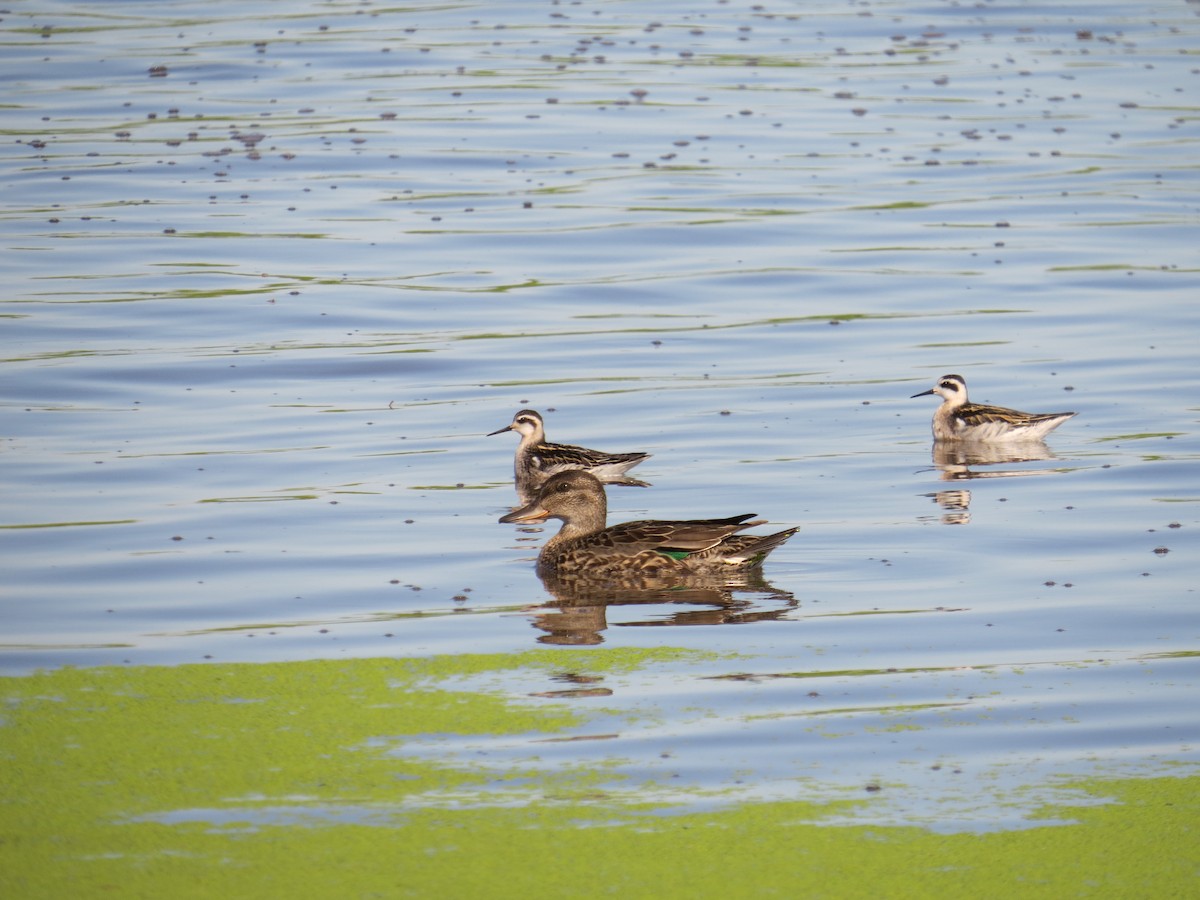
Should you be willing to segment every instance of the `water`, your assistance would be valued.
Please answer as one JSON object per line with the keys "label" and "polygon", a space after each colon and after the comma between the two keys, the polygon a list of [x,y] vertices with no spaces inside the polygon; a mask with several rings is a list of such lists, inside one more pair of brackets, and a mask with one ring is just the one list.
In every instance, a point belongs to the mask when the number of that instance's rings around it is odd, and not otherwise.
{"label": "water", "polygon": [[[621,739],[559,745],[571,760],[615,754],[639,780],[680,775],[664,802],[833,794],[898,771],[929,804],[871,807],[877,821],[929,821],[934,803],[945,827],[1012,825],[1009,788],[1094,772],[1146,774],[1195,757],[1196,670],[1198,217],[1196,7],[1180,3],[755,6],[725,3],[460,4],[420,10],[308,3],[17,4],[4,15],[4,295],[2,671],[13,676],[46,667],[510,652],[542,646],[678,647],[719,654],[610,683]],[[495,524],[511,504],[512,435],[485,437],[526,405],[544,413],[550,439],[654,454],[636,473],[654,487],[610,490],[610,520],[756,514],[802,531],[766,563],[766,586],[725,596],[562,609],[533,575],[543,532]],[[975,400],[1080,414],[1050,436],[1048,458],[962,465],[930,455],[931,398],[908,399],[947,371],[965,374]],[[498,685],[517,696],[556,688],[538,671]],[[497,737],[492,765],[548,749]],[[409,752],[468,753],[446,735]]]}

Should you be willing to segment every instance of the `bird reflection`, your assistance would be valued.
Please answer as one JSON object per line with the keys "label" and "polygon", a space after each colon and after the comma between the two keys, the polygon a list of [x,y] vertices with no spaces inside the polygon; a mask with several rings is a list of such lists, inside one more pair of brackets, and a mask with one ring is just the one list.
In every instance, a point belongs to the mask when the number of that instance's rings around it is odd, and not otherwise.
{"label": "bird reflection", "polygon": [[1056,459],[1055,455],[1043,440],[1028,440],[1003,444],[979,442],[933,442],[932,457],[934,465],[941,470],[943,480],[958,480],[976,478],[1007,477],[1053,473],[1054,469],[1025,469],[977,472],[971,470],[971,466],[990,466]]}
{"label": "bird reflection", "polygon": [[[1058,459],[1043,440],[1024,440],[1000,444],[965,441],[934,441],[932,448],[932,460],[941,480],[956,482],[974,479],[1016,477],[1054,474],[1059,470],[1055,468],[1014,468],[977,470],[978,467],[1002,466]],[[970,522],[971,492],[964,488],[944,490],[926,494],[945,511],[941,519],[944,524],[966,524]]]}
{"label": "bird reflection", "polygon": [[[779,619],[800,605],[793,595],[769,585],[757,571],[720,578],[677,576],[672,578],[634,573],[618,579],[567,578],[550,574],[539,576],[545,588],[555,599],[534,609],[533,625],[545,633],[538,637],[538,643],[583,646],[604,643],[602,633],[610,627],[669,626],[739,624]],[[634,621],[608,623],[608,607],[613,606],[666,605],[673,606],[672,612]]]}
{"label": "bird reflection", "polygon": [[963,489],[940,491],[925,495],[932,498],[936,504],[946,511],[942,516],[941,523],[951,525],[968,524],[971,518],[969,508],[971,500],[971,491]]}

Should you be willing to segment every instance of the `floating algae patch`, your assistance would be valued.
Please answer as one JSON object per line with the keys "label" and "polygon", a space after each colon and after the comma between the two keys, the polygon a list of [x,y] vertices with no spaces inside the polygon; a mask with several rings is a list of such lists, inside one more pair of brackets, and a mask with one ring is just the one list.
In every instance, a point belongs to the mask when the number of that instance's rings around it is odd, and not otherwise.
{"label": "floating algae patch", "polygon": [[561,772],[534,762],[515,765],[501,775],[442,760],[421,760],[397,752],[409,738],[434,735],[515,735],[537,740],[558,735],[584,721],[568,704],[510,700],[502,689],[446,689],[446,683],[522,669],[620,671],[690,655],[680,650],[611,652],[551,651],[433,658],[77,669],[68,668],[0,682],[0,897],[80,896],[104,884],[126,884],[136,873],[159,891],[181,892],[175,877],[188,879],[236,853],[224,845],[230,840],[256,860],[287,851],[289,826],[316,827],[330,822],[394,826],[412,835],[408,812],[426,805],[428,795],[465,798],[498,780],[529,785],[525,797],[589,795],[603,773],[590,766]]}
{"label": "floating algae patch", "polygon": [[[0,681],[0,896],[28,898],[93,897],[343,897],[693,895],[947,896],[1182,895],[1196,876],[1196,778],[1162,778],[1076,784],[1095,803],[1043,810],[1051,826],[982,834],[938,834],[916,827],[820,825],[838,805],[794,802],[746,803],[714,811],[666,815],[633,792],[607,791],[612,775],[590,755],[549,765],[531,756],[502,773],[469,763],[469,754],[431,760],[404,755],[405,741],[435,734],[527,737],[530,743],[576,734],[594,712],[567,701],[517,700],[503,687],[502,673],[636,672],[701,656],[683,651],[538,650],[522,654],[196,666],[68,669]],[[487,802],[498,779],[522,786],[516,803]]]}

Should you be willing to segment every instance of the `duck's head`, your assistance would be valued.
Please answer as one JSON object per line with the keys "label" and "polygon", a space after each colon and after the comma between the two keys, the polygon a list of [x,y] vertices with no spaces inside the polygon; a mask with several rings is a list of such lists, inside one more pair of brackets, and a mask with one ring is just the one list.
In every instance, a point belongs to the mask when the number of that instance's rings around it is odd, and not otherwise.
{"label": "duck's head", "polygon": [[585,521],[598,521],[602,527],[607,513],[605,492],[601,482],[585,470],[568,470],[553,475],[543,483],[532,502],[507,514],[499,519],[500,523],[521,523],[540,522],[550,518],[557,518],[567,523]]}

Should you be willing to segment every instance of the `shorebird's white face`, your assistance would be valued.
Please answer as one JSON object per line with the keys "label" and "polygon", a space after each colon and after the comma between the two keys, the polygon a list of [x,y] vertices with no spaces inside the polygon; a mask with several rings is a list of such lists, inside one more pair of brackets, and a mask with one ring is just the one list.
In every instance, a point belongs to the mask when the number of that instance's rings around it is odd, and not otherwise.
{"label": "shorebird's white face", "polygon": [[916,397],[934,394],[941,397],[952,406],[961,406],[967,403],[967,391],[965,381],[960,375],[943,375],[932,388],[914,395]]}
{"label": "shorebird's white face", "polygon": [[515,431],[523,437],[529,437],[541,432],[543,427],[541,419],[536,413],[523,412],[516,415],[510,428]]}
{"label": "shorebird's white face", "polygon": [[544,436],[542,419],[536,411],[530,410],[521,410],[515,416],[510,425],[488,434],[488,437],[510,431],[518,433],[524,441],[530,437],[540,441]]}
{"label": "shorebird's white face", "polygon": [[967,394],[965,382],[960,376],[943,376],[933,388],[933,392],[947,400],[953,401],[958,400],[965,401]]}

